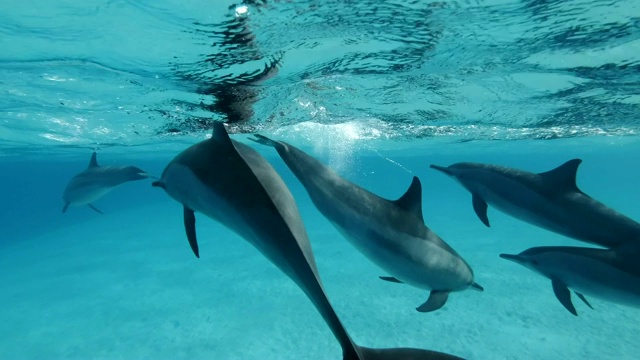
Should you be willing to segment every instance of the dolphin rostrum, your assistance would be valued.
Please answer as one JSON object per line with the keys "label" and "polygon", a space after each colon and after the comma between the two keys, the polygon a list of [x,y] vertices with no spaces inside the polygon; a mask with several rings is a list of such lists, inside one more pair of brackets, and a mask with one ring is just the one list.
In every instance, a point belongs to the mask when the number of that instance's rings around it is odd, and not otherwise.
{"label": "dolphin rostrum", "polygon": [[383,198],[339,176],[336,172],[301,150],[285,142],[272,140],[262,135],[256,135],[257,139],[252,140],[275,148],[282,159],[303,185],[317,209],[362,253],[370,260],[393,276],[380,278],[388,281],[405,283],[430,292],[428,300],[416,309],[421,312],[429,312],[441,308],[447,300],[450,292],[471,288],[482,291],[482,287],[474,283],[473,271],[463,258],[437,235],[424,224],[422,209],[422,189],[420,179],[415,177],[405,194],[395,201]]}
{"label": "dolphin rostrum", "polygon": [[433,165],[429,166],[453,177],[472,194],[472,204],[477,215],[486,226],[490,226],[487,211],[488,204],[505,213],[526,222],[574,239],[610,248],[616,247],[628,241],[640,242],[640,224],[608,207],[584,193],[576,185],[577,168],[583,160],[572,159],[552,170],[537,174],[516,169],[493,165],[473,163],[457,163],[447,167]]}
{"label": "dolphin rostrum", "polygon": [[421,349],[373,349],[359,346],[353,342],[331,305],[322,286],[310,244],[294,198],[282,179],[268,162],[257,151],[242,143],[230,139],[223,124],[218,122],[214,126],[212,137],[188,148],[174,158],[166,167],[160,180],[152,184],[164,189],[170,197],[183,205],[184,221],[187,237],[194,253],[199,256],[196,234],[194,212],[198,212],[220,223],[249,242],[300,287],[315,306],[341,345],[344,359],[377,359],[381,360],[402,359],[460,359],[452,355]]}
{"label": "dolphin rostrum", "polygon": [[577,312],[572,302],[569,289],[573,290],[580,299],[592,308],[584,295],[591,296],[624,305],[640,308],[640,245],[629,243],[615,249],[605,249],[578,247],[550,246],[546,247],[534,247],[526,250],[517,255],[500,254],[501,258],[508,259],[526,267],[550,279],[552,283],[553,290],[557,298],[568,311],[577,316]]}
{"label": "dolphin rostrum", "polygon": [[87,205],[92,209],[102,214],[92,203],[106,194],[118,186],[126,182],[145,179],[153,176],[142,170],[133,166],[99,166],[96,159],[96,154],[95,150],[92,154],[88,167],[83,171],[76,175],[69,181],[63,194],[64,205],[62,211],[64,213],[70,205],[75,206]]}

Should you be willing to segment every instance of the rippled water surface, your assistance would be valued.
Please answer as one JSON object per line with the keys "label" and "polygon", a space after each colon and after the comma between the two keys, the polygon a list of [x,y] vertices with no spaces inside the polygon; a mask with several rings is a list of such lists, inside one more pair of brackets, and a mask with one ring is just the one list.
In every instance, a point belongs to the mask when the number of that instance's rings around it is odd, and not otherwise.
{"label": "rippled water surface", "polygon": [[339,124],[334,133],[350,132],[353,139],[408,139],[437,137],[461,141],[477,139],[539,139],[599,135],[636,135],[638,128],[640,81],[640,4],[636,1],[472,1],[461,2],[391,1],[248,1],[244,4],[222,1],[8,1],[0,3],[0,73],[2,147],[7,149],[37,146],[67,147],[156,145],[191,140],[218,119],[235,123],[237,132],[267,131],[305,138],[315,137],[313,124]]}

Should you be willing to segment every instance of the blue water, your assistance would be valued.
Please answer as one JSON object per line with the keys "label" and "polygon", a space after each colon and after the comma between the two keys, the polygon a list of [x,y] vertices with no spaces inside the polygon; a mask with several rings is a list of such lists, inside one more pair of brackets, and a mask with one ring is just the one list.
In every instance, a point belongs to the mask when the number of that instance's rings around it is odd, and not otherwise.
{"label": "blue water", "polygon": [[[197,219],[201,258],[194,258],[184,234],[181,206],[145,180],[122,185],[95,203],[104,216],[86,207],[72,207],[62,214],[62,193],[69,179],[87,166],[92,149],[97,148],[100,165],[135,165],[157,176],[179,151],[207,137],[212,121],[227,121],[233,138],[251,145],[271,162],[290,188],[298,203],[328,297],[355,342],[370,347],[415,347],[442,351],[470,359],[635,359],[640,353],[640,313],[636,310],[589,297],[594,310],[574,300],[579,316],[569,314],[554,296],[549,280],[497,256],[501,253],[517,253],[533,246],[588,246],[517,220],[490,208],[491,229],[484,226],[474,214],[469,193],[451,179],[427,167],[469,161],[498,164],[540,173],[575,157],[584,159],[577,176],[579,189],[633,219],[640,220],[638,185],[640,158],[640,4],[636,1],[485,1],[448,2],[254,1],[245,6],[228,1],[22,1],[0,2],[0,190],[0,359],[340,359],[340,346],[304,293],[246,241],[201,214]],[[384,273],[351,246],[314,207],[307,194],[274,151],[246,140],[254,131],[292,143],[336,169],[342,176],[386,198],[397,198],[407,189],[413,175],[422,179],[424,222],[468,261],[485,292],[466,291],[452,294],[443,309],[427,314],[414,311],[429,295],[412,287],[378,280]],[[239,92],[252,114],[246,118],[223,105],[226,94]],[[268,68],[269,77],[255,84]]]}

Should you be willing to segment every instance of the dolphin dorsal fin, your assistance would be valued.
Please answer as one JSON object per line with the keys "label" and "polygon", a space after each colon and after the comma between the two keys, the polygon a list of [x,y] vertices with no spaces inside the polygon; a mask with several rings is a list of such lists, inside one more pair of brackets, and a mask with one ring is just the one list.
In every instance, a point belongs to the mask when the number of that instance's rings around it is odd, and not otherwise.
{"label": "dolphin dorsal fin", "polygon": [[226,130],[225,126],[223,122],[216,121],[213,124],[212,136],[211,139],[223,143],[227,143],[231,144],[231,140]]}
{"label": "dolphin dorsal fin", "polygon": [[96,167],[100,166],[97,163],[97,153],[94,151],[92,154],[88,167],[89,168]]}
{"label": "dolphin dorsal fin", "polygon": [[415,214],[423,222],[422,203],[422,190],[421,183],[418,177],[414,176],[411,184],[408,189],[399,199],[395,200],[395,204],[399,207],[404,209],[410,212]]}
{"label": "dolphin dorsal fin", "polygon": [[560,191],[579,191],[579,190],[576,184],[577,170],[582,161],[581,159],[572,159],[559,166],[558,167],[546,172],[539,173],[547,182],[551,183]]}

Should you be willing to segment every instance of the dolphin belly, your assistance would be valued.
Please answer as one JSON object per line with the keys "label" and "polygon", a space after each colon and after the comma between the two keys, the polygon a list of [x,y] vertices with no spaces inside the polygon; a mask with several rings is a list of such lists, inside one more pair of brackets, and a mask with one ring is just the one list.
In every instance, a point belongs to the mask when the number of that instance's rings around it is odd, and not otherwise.
{"label": "dolphin belly", "polygon": [[460,290],[468,288],[473,282],[473,275],[470,269],[462,259],[436,244],[425,239],[412,237],[406,234],[396,233],[389,229],[370,229],[368,225],[358,225],[353,222],[348,230],[332,220],[334,225],[347,240],[372,262],[391,275],[404,282],[415,287],[427,290]]}
{"label": "dolphin belly", "polygon": [[[570,211],[561,204],[553,201],[541,194],[513,180],[497,177],[491,186],[478,186],[474,192],[478,194],[484,201],[491,205],[496,209],[504,213],[520,220],[557,233],[572,237],[579,236],[572,226],[576,221]],[[580,226],[586,226],[581,223]]]}
{"label": "dolphin belly", "polygon": [[640,278],[608,264],[588,258],[576,256],[559,256],[555,259],[555,265],[551,271],[553,275],[564,283],[571,289],[586,296],[589,296],[616,303],[623,305],[640,308]]}
{"label": "dolphin belly", "polygon": [[114,187],[108,186],[104,186],[100,184],[90,184],[74,183],[72,182],[67,188],[63,195],[63,200],[71,205],[86,205],[91,203],[102,197],[109,192],[114,189]]}

